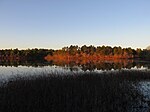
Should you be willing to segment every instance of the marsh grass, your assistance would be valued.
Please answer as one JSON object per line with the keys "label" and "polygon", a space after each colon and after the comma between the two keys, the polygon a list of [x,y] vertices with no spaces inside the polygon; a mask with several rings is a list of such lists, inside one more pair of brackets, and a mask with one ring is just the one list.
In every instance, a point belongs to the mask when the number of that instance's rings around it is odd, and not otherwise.
{"label": "marsh grass", "polygon": [[[150,80],[150,73],[142,71],[121,71],[114,73],[87,73],[68,75],[59,75],[51,74],[44,76],[44,75],[33,78],[28,77],[26,78],[19,78],[15,80],[11,81],[5,86],[0,86],[0,112],[112,112],[110,111],[119,112],[126,112],[131,110],[134,108],[140,109],[145,108],[142,104],[136,102],[143,101],[143,96],[131,85],[135,82],[142,80]],[[137,103],[136,108],[133,104]]]}

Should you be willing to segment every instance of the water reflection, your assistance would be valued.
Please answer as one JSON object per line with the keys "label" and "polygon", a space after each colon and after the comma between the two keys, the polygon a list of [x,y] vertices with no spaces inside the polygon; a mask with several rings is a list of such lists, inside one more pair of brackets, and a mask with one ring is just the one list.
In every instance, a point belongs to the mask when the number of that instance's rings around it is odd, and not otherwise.
{"label": "water reflection", "polygon": [[145,68],[150,69],[150,63],[146,61],[132,60],[109,60],[92,61],[88,60],[90,61],[85,60],[87,61],[81,60],[83,61],[66,61],[52,60],[48,62],[46,61],[15,61],[4,60],[2,61],[1,59],[0,64],[1,67],[6,66],[4,67],[11,66],[16,67],[20,66],[24,66],[31,67],[29,66],[36,67],[52,66],[56,65],[55,66],[63,67],[65,69],[70,69],[70,71],[78,71],[79,69],[79,67],[82,71],[86,71],[103,70],[110,70],[114,69],[112,70],[128,69],[137,68],[135,69],[141,68]]}
{"label": "water reflection", "polygon": [[[31,87],[31,90],[27,88],[27,92],[34,89],[38,91],[38,92],[35,92],[33,96],[29,94],[22,95],[22,91],[19,97],[18,93],[14,93],[17,97],[19,101],[16,101],[16,98],[12,95],[10,99],[9,99],[12,104],[14,104],[13,99],[14,98],[16,102],[19,102],[22,96],[26,96],[31,99],[38,94],[39,90],[41,93],[38,97],[41,98],[42,93],[44,99],[39,100],[42,101],[48,101],[43,105],[51,104],[50,109],[52,108],[57,111],[62,111],[56,109],[68,109],[64,112],[70,112],[70,109],[76,110],[75,112],[83,111],[77,109],[82,109],[86,112],[91,111],[89,105],[90,104],[94,110],[93,111],[95,112],[107,110],[124,111],[135,112],[139,111],[148,112],[150,108],[150,76],[148,70],[150,66],[149,62],[136,60],[123,60],[87,61],[57,61],[53,60],[49,62],[45,61],[0,61],[0,84],[6,83],[10,84],[10,88],[16,87],[16,90],[20,85],[19,89],[29,84],[30,85],[26,87]],[[16,82],[11,80],[18,77],[15,75],[19,74],[19,77],[26,77],[26,75],[41,75],[41,73],[45,75],[49,75],[49,73],[55,73],[52,75],[57,75],[59,72],[61,75],[66,74],[71,78],[61,78],[64,80],[60,80],[59,77],[57,78],[47,80],[47,76],[43,82],[41,79],[36,81],[32,80],[26,82],[26,80]],[[80,76],[76,75],[79,77],[69,75],[73,73],[82,74],[86,74]],[[9,94],[12,90],[10,89],[10,91],[5,93],[5,98],[10,97]],[[47,84],[48,84],[46,92],[46,98],[43,94],[45,90]],[[104,72],[104,74],[98,74],[97,75],[96,71]],[[144,71],[133,71],[139,69],[147,69]],[[26,97],[22,99],[27,105]],[[32,100],[35,102],[37,98]],[[22,103],[18,103],[19,107]],[[70,104],[75,106],[73,108]],[[125,68],[128,71],[124,71]],[[32,105],[38,108],[36,105]],[[91,73],[89,75],[86,73]],[[50,89],[52,91],[50,94]],[[41,86],[43,83],[43,87]],[[3,104],[5,100],[4,98]],[[38,105],[42,105],[41,103]]]}
{"label": "water reflection", "polygon": [[69,74],[73,72],[73,73],[92,72],[99,72],[97,73],[106,72],[113,72],[126,69],[129,70],[141,70],[146,69],[146,70],[150,68],[150,66],[149,62],[140,61],[134,60],[109,60],[101,61],[103,60],[97,61],[84,61],[86,60],[80,61],[59,61],[53,60],[48,62],[46,61],[17,61],[1,60],[0,63],[0,84],[2,80],[4,81],[8,80],[18,74],[19,74],[19,76],[23,77],[29,74],[36,75],[40,75],[44,73],[46,74],[53,73],[62,73]]}

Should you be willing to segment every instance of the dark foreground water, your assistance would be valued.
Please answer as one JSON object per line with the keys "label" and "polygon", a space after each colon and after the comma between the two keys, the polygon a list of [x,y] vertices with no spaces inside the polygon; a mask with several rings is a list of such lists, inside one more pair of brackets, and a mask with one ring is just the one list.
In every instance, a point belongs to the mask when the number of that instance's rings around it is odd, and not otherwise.
{"label": "dark foreground water", "polygon": [[121,61],[122,62],[110,62],[106,62],[94,64],[95,63],[89,63],[76,65],[75,63],[63,64],[54,64],[49,62],[43,63],[38,63],[30,62],[30,65],[28,62],[20,64],[19,62],[14,64],[9,62],[8,64],[2,62],[0,68],[0,74],[1,78],[0,80],[1,84],[0,89],[0,112],[56,112],[108,112],[112,111],[117,112],[150,112],[150,77],[149,62],[144,62],[142,61],[125,63]]}

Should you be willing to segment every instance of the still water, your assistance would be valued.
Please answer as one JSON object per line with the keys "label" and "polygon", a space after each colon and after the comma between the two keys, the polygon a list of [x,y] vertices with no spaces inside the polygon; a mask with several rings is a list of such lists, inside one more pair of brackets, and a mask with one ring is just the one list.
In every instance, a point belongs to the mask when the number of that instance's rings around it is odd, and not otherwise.
{"label": "still water", "polygon": [[0,79],[6,80],[13,77],[14,76],[18,75],[20,76],[35,75],[39,75],[45,73],[45,74],[56,73],[67,73],[89,72],[114,72],[120,70],[149,70],[150,66],[150,63],[146,61],[142,61],[126,60],[119,60],[115,61],[104,61],[94,62],[90,61],[88,62],[83,62],[79,63],[73,62],[65,63],[67,62],[52,62],[54,61],[48,62],[43,62],[45,61],[40,62],[36,61],[32,61],[28,62],[29,61],[20,62],[4,61],[0,61]]}
{"label": "still water", "polygon": [[149,71],[150,69],[150,64],[148,61],[130,60],[115,60],[113,61],[95,61],[97,62],[90,61],[86,62],[88,61],[76,62],[77,61],[66,62],[59,62],[49,61],[51,62],[43,61],[4,61],[0,61],[0,83],[6,82],[13,79],[14,78],[18,77],[35,76],[41,75],[56,74],[62,75],[67,74],[79,73],[90,72],[102,73],[103,72],[116,72],[122,70],[136,70]]}
{"label": "still water", "polygon": [[75,62],[56,62],[50,61],[52,62],[40,61],[42,62],[37,61],[33,61],[27,62],[29,61],[20,62],[4,61],[0,61],[0,79],[3,79],[12,78],[12,77],[17,75],[18,76],[37,75],[44,74],[57,73],[61,75],[61,73],[71,73],[90,72],[113,72],[121,70],[150,70],[150,62],[146,61],[124,60],[119,60],[115,61],[107,61],[91,62],[93,61],[86,62],[82,62],[78,63],[74,61]]}
{"label": "still water", "polygon": [[[1,61],[0,64],[0,82],[1,84],[6,83],[14,79],[14,78],[21,77],[33,76],[53,74],[60,75],[68,74],[69,75],[78,73],[82,73],[87,72],[87,73],[91,72],[98,73],[106,72],[104,73],[111,72],[116,72],[124,70],[127,71],[140,71],[149,72],[150,70],[150,62],[146,61],[132,60],[117,60],[113,61],[105,61],[91,62],[93,61],[85,62],[52,62],[54,61],[48,62],[43,62],[34,61],[27,62],[29,61],[19,62]],[[136,111],[143,112],[148,112],[150,109],[150,103],[149,105],[150,99],[150,80],[145,80],[127,81],[126,79],[125,83],[121,83],[125,81],[123,81],[122,76],[118,81],[122,80],[120,84],[129,85],[133,87],[132,89],[134,89],[144,96],[144,101],[140,100],[140,99],[134,102],[131,105],[129,109],[130,112],[138,112]],[[115,86],[116,87],[118,86],[118,82]]]}

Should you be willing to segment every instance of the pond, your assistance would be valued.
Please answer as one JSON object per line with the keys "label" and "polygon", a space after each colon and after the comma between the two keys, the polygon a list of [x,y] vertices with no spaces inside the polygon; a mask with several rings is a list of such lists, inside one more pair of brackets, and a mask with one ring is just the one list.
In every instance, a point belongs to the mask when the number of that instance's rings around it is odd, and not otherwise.
{"label": "pond", "polygon": [[49,61],[51,62],[43,61],[0,61],[0,76],[5,75],[5,76],[9,76],[17,74],[34,74],[46,72],[46,73],[57,72],[61,72],[65,73],[70,72],[100,72],[109,71],[126,70],[149,70],[150,68],[150,62],[146,61],[132,60],[118,60],[110,61],[104,60],[106,61],[100,61],[92,62],[94,61],[78,62],[73,61],[69,62],[59,62]]}
{"label": "pond", "polygon": [[[44,75],[46,77],[50,74],[63,76],[68,75],[72,77],[64,79],[64,81],[59,80],[59,78],[53,79],[56,81],[49,79],[51,82],[36,81],[28,82],[30,86],[36,83],[35,87],[33,86],[32,90],[36,87],[36,91],[41,91],[45,85],[49,84],[51,85],[45,87],[49,90],[49,86],[51,87],[51,94],[54,98],[51,103],[55,105],[57,101],[61,100],[63,103],[70,102],[65,105],[68,110],[71,109],[70,104],[74,103],[78,105],[72,106],[75,108],[79,106],[76,112],[81,110],[78,110],[80,106],[83,108],[90,104],[87,102],[91,103],[92,108],[96,111],[101,110],[97,105],[103,105],[105,110],[109,104],[109,109],[114,108],[119,109],[118,106],[121,102],[121,106],[124,108],[123,104],[127,100],[128,105],[127,106],[129,112],[148,112],[150,109],[150,75],[149,77],[150,69],[150,62],[146,61],[136,60],[117,60],[113,61],[101,61],[95,62],[91,61],[85,62],[59,62],[49,61],[51,62],[43,61],[21,61],[23,62],[1,61],[0,64],[0,82],[2,85],[5,84],[11,85],[11,81],[18,77],[32,77]],[[27,83],[23,84],[24,80],[22,82],[18,82],[12,83],[14,89],[20,85],[28,90],[22,90],[25,92],[31,90],[23,86],[29,85]],[[81,76],[75,77],[73,76],[82,74],[92,74],[92,76]],[[63,108],[62,103],[60,103],[60,108]],[[13,96],[9,96],[10,95],[8,92],[8,96],[14,98]],[[103,104],[102,100],[104,100],[106,103]],[[44,90],[46,95],[48,91]],[[109,95],[104,98],[105,94]],[[141,100],[138,95],[142,96]],[[95,76],[96,73],[100,76]],[[83,111],[87,111],[89,110],[84,109]],[[92,98],[88,99],[90,95]],[[40,99],[45,101],[47,99]],[[18,95],[18,93],[12,93]],[[30,95],[25,97],[31,97]],[[126,97],[123,100],[122,97]],[[112,105],[111,101],[114,101]],[[16,91],[21,91],[17,89]],[[42,96],[45,98],[47,96]],[[21,100],[18,98],[19,102]],[[42,94],[44,93],[40,93],[40,95]],[[52,93],[55,92],[55,94]],[[11,93],[11,88],[10,91]],[[29,91],[27,94],[28,95]],[[26,101],[29,102],[31,101]],[[7,96],[7,92],[6,95]]]}

